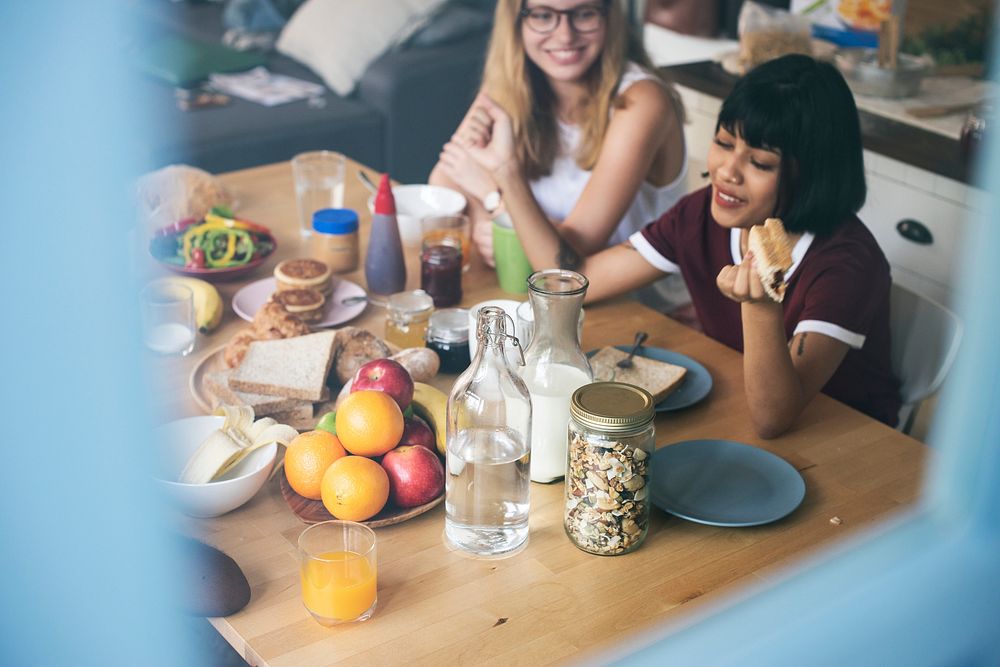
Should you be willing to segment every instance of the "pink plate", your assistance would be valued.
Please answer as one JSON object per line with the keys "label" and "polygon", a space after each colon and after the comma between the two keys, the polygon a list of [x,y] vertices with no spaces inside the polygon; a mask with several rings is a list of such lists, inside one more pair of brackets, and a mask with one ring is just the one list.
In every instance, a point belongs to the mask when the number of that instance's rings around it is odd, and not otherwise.
{"label": "pink plate", "polygon": [[[309,323],[312,328],[323,328],[345,323],[361,314],[366,309],[366,301],[345,305],[341,302],[349,297],[365,296],[365,290],[355,283],[345,279],[334,277],[334,288],[332,294],[327,297],[323,318],[317,322]],[[272,277],[255,281],[242,288],[234,295],[232,304],[235,312],[244,320],[251,321],[258,310],[265,304],[276,289],[276,280]]]}

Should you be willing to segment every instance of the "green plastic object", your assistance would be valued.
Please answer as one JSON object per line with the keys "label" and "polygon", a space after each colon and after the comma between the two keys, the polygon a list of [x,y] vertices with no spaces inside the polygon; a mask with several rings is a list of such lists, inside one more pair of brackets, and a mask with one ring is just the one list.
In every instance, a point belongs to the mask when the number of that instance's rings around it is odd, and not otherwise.
{"label": "green plastic object", "polygon": [[136,64],[143,73],[178,87],[190,87],[206,79],[213,73],[229,73],[243,71],[266,64],[266,57],[258,53],[238,51],[222,44],[199,41],[177,35],[167,35],[144,45],[136,55]]}

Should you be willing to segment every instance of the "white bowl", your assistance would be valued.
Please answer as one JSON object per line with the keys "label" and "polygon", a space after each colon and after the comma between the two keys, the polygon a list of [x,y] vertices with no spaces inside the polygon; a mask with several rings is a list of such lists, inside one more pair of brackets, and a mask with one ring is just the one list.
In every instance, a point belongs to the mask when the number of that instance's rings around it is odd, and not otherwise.
{"label": "white bowl", "polygon": [[211,433],[222,426],[225,419],[221,416],[198,416],[174,421],[155,429],[153,436],[159,454],[157,483],[173,503],[184,513],[194,517],[205,518],[219,516],[239,507],[252,498],[265,483],[273,467],[277,453],[277,444],[273,443],[255,450],[219,480],[203,484],[189,484],[176,481],[190,457]]}
{"label": "white bowl", "polygon": [[[466,198],[460,193],[447,187],[422,184],[394,186],[392,189],[396,207],[396,214],[402,242],[407,245],[419,245],[422,237],[421,220],[426,217],[436,216],[455,215],[463,212],[466,206]],[[368,199],[369,212],[374,212],[374,195]]]}

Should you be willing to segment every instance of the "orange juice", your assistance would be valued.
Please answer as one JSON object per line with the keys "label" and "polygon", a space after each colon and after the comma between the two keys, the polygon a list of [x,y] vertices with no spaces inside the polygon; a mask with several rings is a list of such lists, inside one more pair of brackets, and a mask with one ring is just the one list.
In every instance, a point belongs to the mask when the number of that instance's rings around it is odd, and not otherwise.
{"label": "orange juice", "polygon": [[300,568],[303,602],[314,615],[339,621],[350,621],[358,618],[372,607],[376,600],[376,565],[359,553],[345,551],[329,551],[303,561]]}

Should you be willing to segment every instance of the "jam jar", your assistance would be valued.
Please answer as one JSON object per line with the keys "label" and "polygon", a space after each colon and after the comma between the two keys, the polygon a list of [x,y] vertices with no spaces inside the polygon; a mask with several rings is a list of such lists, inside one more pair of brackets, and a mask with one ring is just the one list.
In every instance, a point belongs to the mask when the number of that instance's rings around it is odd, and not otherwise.
{"label": "jam jar", "polygon": [[440,371],[449,374],[461,373],[470,365],[470,354],[468,310],[461,308],[446,308],[436,311],[431,315],[427,332],[427,347],[435,351],[440,359]]}
{"label": "jam jar", "polygon": [[441,239],[425,240],[422,245],[421,262],[421,288],[432,296],[435,307],[456,306],[462,300],[462,257],[461,244],[455,239],[446,237]]}
{"label": "jam jar", "polygon": [[599,555],[620,555],[638,548],[647,535],[650,515],[650,469],[655,446],[654,407],[651,394],[639,387],[618,382],[597,382],[578,387],[571,399],[567,461],[564,529],[574,545],[584,551]]}
{"label": "jam jar", "polygon": [[426,335],[429,319],[434,310],[432,298],[422,290],[395,293],[388,298],[385,332],[385,340],[402,348],[421,347],[425,346]]}

